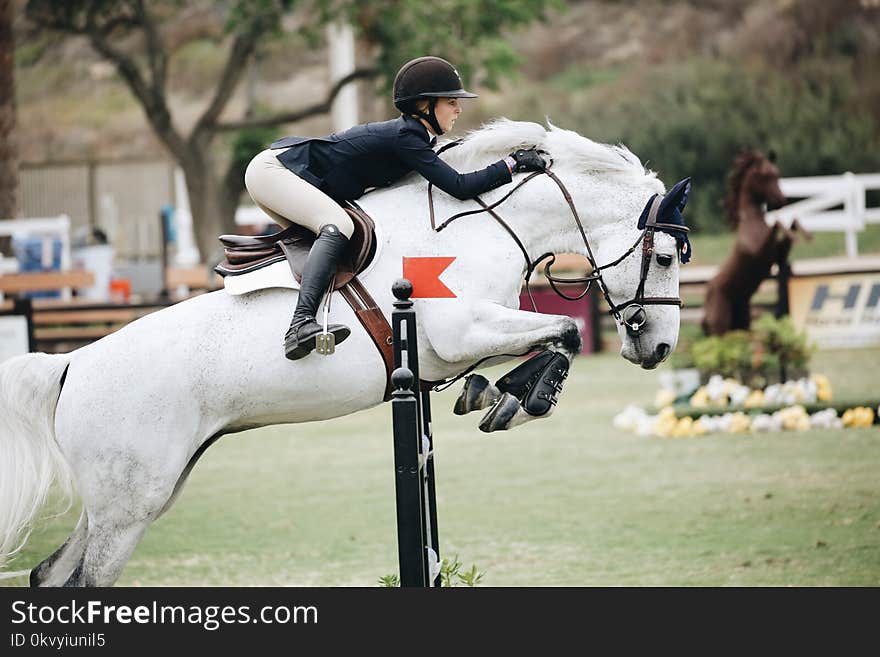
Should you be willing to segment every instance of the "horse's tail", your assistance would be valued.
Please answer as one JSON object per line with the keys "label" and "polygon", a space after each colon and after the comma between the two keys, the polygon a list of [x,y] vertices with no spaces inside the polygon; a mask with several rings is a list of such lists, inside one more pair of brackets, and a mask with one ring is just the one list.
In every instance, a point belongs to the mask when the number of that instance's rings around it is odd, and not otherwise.
{"label": "horse's tail", "polygon": [[34,517],[45,502],[54,482],[58,482],[60,490],[69,507],[73,492],[70,470],[55,440],[54,421],[56,405],[60,395],[62,378],[70,359],[70,354],[55,355],[36,353],[14,357],[0,364],[0,567],[26,543]]}

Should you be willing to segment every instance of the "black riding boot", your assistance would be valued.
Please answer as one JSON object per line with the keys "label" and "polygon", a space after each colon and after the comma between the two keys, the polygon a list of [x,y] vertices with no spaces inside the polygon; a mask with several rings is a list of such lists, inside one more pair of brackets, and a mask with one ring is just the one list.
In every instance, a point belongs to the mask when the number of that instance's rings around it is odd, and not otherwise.
{"label": "black riding boot", "polygon": [[[288,359],[297,360],[307,355],[314,349],[317,335],[323,332],[323,326],[316,321],[317,310],[336,270],[338,262],[345,250],[349,239],[342,234],[335,225],[330,224],[323,227],[311,248],[303,270],[298,300],[291,324],[285,336],[285,354]],[[350,330],[347,326],[339,324],[330,324],[327,330],[334,335],[336,344],[343,342],[350,334]]]}

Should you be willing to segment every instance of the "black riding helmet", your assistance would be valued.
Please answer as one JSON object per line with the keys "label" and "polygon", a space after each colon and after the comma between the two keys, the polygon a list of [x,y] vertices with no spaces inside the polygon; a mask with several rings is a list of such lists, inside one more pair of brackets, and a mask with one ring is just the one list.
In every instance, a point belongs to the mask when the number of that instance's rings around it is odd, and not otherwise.
{"label": "black riding helmet", "polygon": [[[451,63],[439,57],[425,56],[410,61],[403,65],[395,77],[393,88],[394,105],[404,114],[414,114],[427,120],[438,135],[444,134],[436,118],[435,109],[437,99],[445,97],[462,98],[474,98],[478,96],[464,89],[460,76]],[[429,113],[417,110],[416,101],[420,99],[429,99]]]}

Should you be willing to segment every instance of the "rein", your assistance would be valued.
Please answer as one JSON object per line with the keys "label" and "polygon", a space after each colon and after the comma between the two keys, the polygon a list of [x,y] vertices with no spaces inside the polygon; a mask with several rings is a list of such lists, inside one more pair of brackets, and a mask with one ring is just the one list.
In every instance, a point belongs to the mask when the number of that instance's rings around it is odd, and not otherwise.
{"label": "rein", "polygon": [[[524,245],[513,230],[493,209],[505,201],[516,191],[526,183],[542,174],[544,172],[533,172],[519,183],[503,197],[491,205],[487,205],[480,197],[474,197],[475,201],[482,206],[482,209],[468,211],[456,214],[444,221],[438,228],[435,224],[435,216],[432,189],[434,185],[429,182],[428,189],[428,197],[431,225],[435,232],[439,232],[448,226],[452,221],[465,216],[487,212],[512,238],[522,253],[526,263],[525,288],[534,311],[537,312],[537,308],[529,286],[530,278],[535,268],[543,259],[552,254],[546,254],[533,263],[532,262]],[[446,145],[438,151],[438,153],[460,143],[460,140]]]}
{"label": "rein", "polygon": [[[657,222],[657,215],[663,197],[658,194],[653,197],[647,220],[640,236],[626,252],[614,261],[601,266],[597,264],[576,207],[570,194],[560,179],[550,169],[552,161],[547,168],[530,174],[499,200],[489,205],[477,196],[473,198],[483,208],[457,213],[436,227],[432,189],[434,184],[428,183],[428,201],[431,225],[434,232],[440,232],[456,219],[466,216],[487,212],[512,238],[522,252],[526,264],[524,285],[534,311],[538,311],[529,286],[530,278],[536,267],[543,261],[550,257],[544,268],[544,274],[554,292],[564,299],[571,301],[579,300],[587,294],[593,282],[597,282],[609,308],[609,312],[618,324],[623,324],[630,335],[637,335],[641,333],[647,321],[644,305],[682,305],[681,297],[644,297],[644,289],[654,250],[654,230],[669,230],[688,231],[688,227]],[[525,247],[514,231],[494,210],[527,183],[541,175],[547,175],[559,188],[571,212],[586,248],[587,258],[593,270],[588,276],[565,279],[552,275],[550,268],[557,258],[555,253],[547,253],[532,262]],[[602,271],[616,266],[633,253],[640,243],[642,244],[642,259],[639,285],[633,298],[620,304],[614,304],[602,276]],[[578,296],[570,297],[557,288],[556,284],[574,284],[585,283],[586,287]],[[456,140],[445,145],[438,150],[438,154],[460,144],[462,140]]]}

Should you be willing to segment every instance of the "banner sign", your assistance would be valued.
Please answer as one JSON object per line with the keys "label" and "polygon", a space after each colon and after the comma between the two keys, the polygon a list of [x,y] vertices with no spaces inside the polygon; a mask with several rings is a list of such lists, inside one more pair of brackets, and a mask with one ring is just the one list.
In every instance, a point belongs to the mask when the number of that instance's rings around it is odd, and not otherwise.
{"label": "banner sign", "polygon": [[826,276],[800,276],[791,278],[789,286],[790,302],[790,316],[797,327],[807,332],[809,339],[820,347],[838,347],[857,348],[880,345],[880,272]]}

